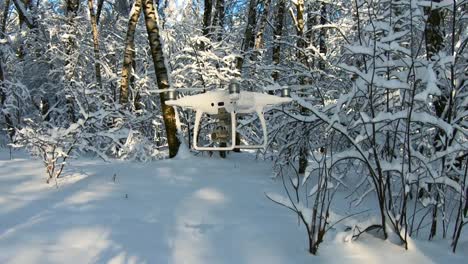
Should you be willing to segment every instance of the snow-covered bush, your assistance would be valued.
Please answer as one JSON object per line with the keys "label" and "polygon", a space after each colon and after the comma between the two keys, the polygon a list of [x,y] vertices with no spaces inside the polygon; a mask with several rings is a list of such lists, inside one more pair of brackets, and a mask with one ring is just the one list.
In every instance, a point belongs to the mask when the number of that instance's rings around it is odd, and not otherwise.
{"label": "snow-covered bush", "polygon": [[308,249],[311,254],[317,255],[320,244],[323,242],[328,231],[332,228],[333,224],[330,219],[331,211],[330,211],[334,195],[340,184],[331,175],[334,171],[327,162],[329,155],[327,151],[328,148],[324,148],[323,151],[315,151],[311,154],[314,160],[310,162],[305,177],[300,176],[294,164],[287,164],[292,161],[286,161],[286,163],[277,163],[278,169],[278,173],[277,177],[281,178],[284,189],[287,195],[285,196],[277,194],[271,193],[266,194],[269,199],[278,204],[287,208],[297,215],[300,222],[304,227],[307,235],[308,243]]}
{"label": "snow-covered bush", "polygon": [[[333,54],[338,58],[327,60],[334,62],[327,71],[331,86],[323,84],[315,95],[304,89],[293,89],[293,98],[299,107],[292,106],[277,110],[286,112],[289,116],[273,115],[275,122],[271,135],[274,152],[269,154],[278,161],[290,159],[297,167],[302,150],[306,149],[309,163],[313,163],[315,150],[324,146],[329,136],[335,132],[336,146],[329,151],[327,162],[329,168],[346,163],[358,164],[363,171],[364,183],[369,183],[365,189],[358,192],[375,194],[380,222],[372,225],[379,228],[383,238],[396,237],[395,242],[407,246],[408,237],[428,233],[430,240],[437,235],[447,236],[450,226],[454,224],[454,242],[466,215],[466,187],[464,175],[467,166],[463,162],[467,154],[466,114],[465,83],[458,80],[465,78],[464,68],[452,58],[461,58],[457,49],[463,50],[464,38],[456,32],[445,39],[446,45],[439,44],[436,53],[427,37],[430,20],[425,15],[432,12],[445,12],[457,10],[456,3],[429,6],[425,3],[416,4],[410,1],[357,1],[353,13],[358,19],[358,24],[347,36],[348,44],[341,46],[340,52]],[[457,28],[459,22],[455,14],[449,14],[449,18]],[[327,87],[334,87],[337,92],[332,94]],[[453,210],[460,213],[454,215],[449,214]],[[327,93],[326,97],[317,96]],[[343,73],[348,72],[348,79]]]}
{"label": "snow-covered bush", "polygon": [[46,182],[50,183],[53,179],[57,185],[57,180],[61,175],[66,164],[66,160],[72,155],[72,151],[76,148],[80,140],[81,133],[85,124],[84,120],[80,119],[77,123],[73,124],[66,128],[54,127],[48,128],[44,127],[30,119],[26,119],[25,122],[25,127],[17,131],[14,146],[17,147],[25,147],[30,150],[32,154],[40,158],[44,164],[47,176]]}

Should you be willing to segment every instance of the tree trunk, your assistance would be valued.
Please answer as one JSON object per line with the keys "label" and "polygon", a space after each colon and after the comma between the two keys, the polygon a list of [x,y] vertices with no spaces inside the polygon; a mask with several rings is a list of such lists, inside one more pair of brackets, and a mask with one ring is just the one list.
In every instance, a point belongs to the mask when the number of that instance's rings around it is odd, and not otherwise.
{"label": "tree trunk", "polygon": [[309,45],[313,45],[314,44],[315,36],[313,29],[312,31],[313,28],[316,24],[315,14],[313,6],[313,3],[309,3],[308,7],[307,8],[307,21],[306,23],[307,27],[307,31],[305,35],[306,38],[309,43]]}
{"label": "tree trunk", "polygon": [[219,28],[219,30],[217,36],[217,40],[220,41],[222,40],[224,26],[225,12],[225,6],[224,8],[225,3],[224,0],[217,0],[216,3],[215,10],[215,14],[213,20],[212,26],[215,27]]}
{"label": "tree trunk", "polygon": [[[298,0],[296,4],[296,19],[295,17],[297,34],[298,39],[296,44],[298,49],[296,53],[297,58],[302,64],[307,65],[307,58],[305,55],[304,50],[306,43],[304,40],[304,29],[305,25],[304,20],[304,0]],[[307,157],[308,153],[308,148],[306,147],[307,143],[300,147],[299,154],[299,161],[298,174],[304,174],[306,170],[308,163]],[[301,124],[301,129],[303,130],[304,138],[308,139],[309,135],[308,130],[305,124]],[[305,85],[306,81],[303,77],[299,77],[299,85]],[[308,110],[304,107],[300,107],[300,111],[304,116]]]}
{"label": "tree trunk", "polygon": [[5,3],[2,19],[1,23],[1,29],[0,33],[2,33],[2,36],[0,36],[1,37],[3,37],[3,34],[5,34],[7,20],[9,12],[10,0],[6,0]]}
{"label": "tree trunk", "polygon": [[25,23],[29,28],[33,28],[35,27],[33,21],[29,18],[27,13],[26,12],[28,7],[29,7],[31,0],[13,0],[13,2],[15,6],[19,16],[19,21],[20,27]]}
{"label": "tree trunk", "polygon": [[[327,28],[323,27],[320,29],[319,38],[319,51],[323,56],[326,55],[327,51],[326,42],[325,43],[326,35],[326,29]],[[321,2],[320,17],[320,25],[324,26],[327,22],[327,18],[326,20],[327,14],[327,6],[325,2]],[[323,70],[325,69],[325,65],[323,61],[321,60],[320,59],[319,65],[319,69]]]}
{"label": "tree trunk", "polygon": [[[279,0],[278,4],[278,8],[275,16],[276,18],[276,24],[274,30],[274,37],[276,42],[274,44],[272,57],[275,68],[279,66],[280,60],[280,58],[281,44],[277,41],[281,39],[283,31],[283,27],[284,15],[286,8],[285,4],[285,0]],[[275,69],[272,75],[272,77],[275,82],[278,81],[279,75],[277,70]]]}
{"label": "tree trunk", "polygon": [[[19,21],[20,27],[22,26],[25,21],[27,21],[26,17],[24,16],[27,14],[23,14],[23,11],[27,11],[29,9],[31,2],[31,0],[20,0],[23,5],[24,9],[20,11],[20,10],[18,10],[19,17]],[[17,5],[18,9],[19,9],[21,8]],[[18,1],[17,3],[19,3]]]}
{"label": "tree trunk", "polygon": [[125,105],[128,103],[130,78],[131,78],[133,71],[133,65],[135,54],[135,45],[134,40],[135,36],[135,32],[141,12],[142,4],[142,0],[135,0],[132,10],[134,12],[130,14],[130,18],[128,24],[128,28],[126,36],[124,58],[123,62],[122,71],[120,91],[120,96],[119,100],[120,104]]}
{"label": "tree trunk", "polygon": [[297,38],[298,36],[297,42],[296,44],[298,48],[298,52],[296,53],[299,60],[300,61],[305,65],[306,65],[307,58],[306,57],[303,51],[305,47],[306,42],[304,40],[304,29],[305,25],[304,20],[304,0],[297,0],[296,8],[297,12],[296,16]]}
{"label": "tree trunk", "polygon": [[263,48],[264,44],[263,39],[265,28],[267,21],[269,13],[269,8],[271,0],[263,0],[263,11],[260,18],[256,34],[255,41],[255,49],[259,49]]}
{"label": "tree trunk", "polygon": [[103,7],[104,1],[105,0],[98,0],[97,8],[96,19],[96,24],[99,25],[101,13]]}
{"label": "tree trunk", "polygon": [[212,0],[204,0],[204,5],[203,24],[203,35],[207,37],[209,35],[210,31],[211,22],[212,8]]}
{"label": "tree trunk", "polygon": [[[160,42],[160,37],[157,18],[152,0],[143,0],[144,6],[143,10],[144,14],[146,27],[148,35],[148,39],[150,44],[151,53],[154,65],[158,88],[161,89],[169,89],[169,84],[168,71],[165,64],[165,60],[161,40]],[[177,132],[174,108],[165,104],[165,94],[161,92],[160,98],[163,115],[169,148],[169,157],[176,157],[180,143],[177,138]]]}
{"label": "tree trunk", "polygon": [[[5,103],[6,99],[6,88],[4,85],[5,78],[5,74],[3,66],[3,53],[0,49],[0,110],[2,109]],[[9,14],[10,0],[6,0],[5,3],[1,24],[0,39],[6,36],[6,29],[7,19]],[[15,134],[14,124],[12,118],[9,113],[5,113],[4,116],[6,125],[7,133],[12,141]]]}
{"label": "tree trunk", "polygon": [[[428,60],[432,60],[430,59],[441,50],[443,41],[443,35],[442,37],[441,27],[443,19],[440,7],[436,9],[432,8],[426,11],[428,17],[425,29],[425,37],[427,56]],[[434,0],[431,2],[437,3],[441,2],[440,0]]]}
{"label": "tree trunk", "polygon": [[93,41],[93,45],[95,61],[95,75],[96,81],[100,89],[102,90],[102,82],[100,65],[99,44],[97,25],[95,13],[94,14],[93,0],[88,0],[88,6],[89,10],[92,29]]}
{"label": "tree trunk", "polygon": [[[430,62],[436,54],[442,49],[443,37],[441,27],[443,19],[440,9],[435,9],[431,8],[426,10],[428,17],[424,33],[426,48],[427,58]],[[440,118],[442,118],[447,104],[447,99],[450,95],[448,92],[441,89],[442,95],[437,98],[434,103],[436,115]],[[438,209],[437,205],[439,202],[439,194],[437,192],[436,201],[438,203],[433,207],[431,228],[430,230],[429,241],[437,235]],[[435,141],[440,143],[434,145],[436,150],[440,151],[444,148],[446,148],[444,140],[445,135],[443,131],[439,129],[435,136]],[[429,185],[436,191],[438,192],[437,187]],[[436,3],[440,2],[440,0],[432,0],[432,2]],[[445,166],[445,160],[444,158],[442,166]]]}
{"label": "tree trunk", "polygon": [[80,1],[78,0],[67,0],[66,5],[66,15],[69,17],[74,17],[76,16],[79,9]]}
{"label": "tree trunk", "polygon": [[239,71],[241,71],[246,52],[254,46],[255,36],[254,37],[254,32],[256,20],[256,8],[257,0],[250,0],[249,4],[247,24],[245,30],[242,48],[241,51],[242,52],[241,57],[240,56],[237,60],[236,67]]}
{"label": "tree trunk", "polygon": [[80,10],[80,0],[67,0],[67,14],[66,12],[67,17],[72,17],[72,18],[76,17],[78,10],[79,8]]}
{"label": "tree trunk", "polygon": [[[307,42],[307,45],[315,47],[317,46],[316,39],[316,35],[314,29],[313,31],[313,27],[317,25],[316,13],[314,9],[315,3],[309,3],[308,7],[307,8],[307,20],[306,22],[307,30],[305,34],[305,38]],[[315,61],[315,56],[312,56],[311,60],[308,64],[310,68],[314,67]],[[313,50],[311,51],[312,55],[316,55],[314,51]]]}
{"label": "tree trunk", "polygon": [[[75,40],[69,36],[68,41],[66,48],[66,53],[67,57],[65,63],[65,74],[66,78],[72,90],[73,86],[74,85],[72,81],[74,72],[72,62],[72,54],[76,47]],[[76,27],[74,19],[76,18],[79,9],[80,1],[78,0],[66,0],[66,13],[68,25],[68,30],[71,36]],[[73,96],[66,99],[67,109],[68,115],[71,122],[75,122],[76,120],[74,108]],[[42,105],[48,105],[47,99],[42,99],[45,100]]]}
{"label": "tree trunk", "polygon": [[[3,83],[5,79],[3,68],[3,61],[2,63],[3,57],[3,55],[0,51],[0,111],[3,108],[6,98],[5,88]],[[15,131],[13,121],[10,114],[6,113],[4,115],[8,135],[9,135],[12,141],[15,134]]]}

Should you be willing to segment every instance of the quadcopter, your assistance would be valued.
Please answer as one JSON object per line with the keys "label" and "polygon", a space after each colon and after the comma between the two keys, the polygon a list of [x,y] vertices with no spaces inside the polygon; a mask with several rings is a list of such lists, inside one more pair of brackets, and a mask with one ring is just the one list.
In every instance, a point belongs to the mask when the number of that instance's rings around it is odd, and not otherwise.
{"label": "quadcopter", "polygon": [[[265,107],[275,105],[291,102],[292,100],[289,96],[289,89],[283,89],[281,97],[273,95],[246,91],[240,91],[239,83],[231,83],[228,90],[220,90],[208,91],[204,93],[175,99],[175,95],[171,96],[174,100],[168,100],[164,103],[171,106],[178,106],[187,109],[192,109],[196,111],[193,138],[193,149],[203,151],[227,151],[237,149],[265,149],[267,145],[268,141],[267,127],[264,112]],[[259,118],[261,124],[263,135],[263,143],[260,145],[236,145],[236,139],[237,135],[236,131],[238,114],[250,114],[255,112]],[[230,128],[229,121],[225,118],[224,126],[218,126],[212,134],[212,139],[226,140],[230,137],[231,144],[226,146],[198,146],[198,136],[202,117],[205,113],[209,115],[230,117]]]}

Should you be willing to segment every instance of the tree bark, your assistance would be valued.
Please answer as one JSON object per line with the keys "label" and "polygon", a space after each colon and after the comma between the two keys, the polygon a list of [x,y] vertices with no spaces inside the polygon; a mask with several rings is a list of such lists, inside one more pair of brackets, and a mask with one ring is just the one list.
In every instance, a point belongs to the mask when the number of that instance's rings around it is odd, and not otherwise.
{"label": "tree bark", "polygon": [[27,10],[30,4],[30,0],[13,0],[13,2],[19,15],[19,21],[20,27],[24,24],[22,23],[26,23],[27,27],[32,28],[36,27],[35,26],[32,20],[28,17]]}
{"label": "tree bark", "polygon": [[133,8],[132,7],[133,12],[130,16],[128,24],[128,28],[126,36],[125,45],[125,50],[122,71],[119,102],[123,105],[128,104],[129,90],[129,85],[133,70],[133,65],[135,54],[135,45],[134,40],[135,36],[135,32],[141,12],[142,4],[142,0],[135,0]]}
{"label": "tree bark", "polygon": [[[6,100],[6,93],[4,84],[5,78],[3,66],[3,53],[0,49],[0,110],[2,109]],[[3,13],[1,24],[0,39],[6,36],[6,24],[8,16],[10,3],[10,0],[6,0],[4,8]],[[10,137],[10,139],[12,139],[15,133],[13,121],[10,115],[11,114],[5,113],[4,115],[7,131],[8,129],[8,134]]]}
{"label": "tree bark", "polygon": [[217,0],[216,3],[215,10],[215,14],[213,20],[212,26],[220,28],[219,29],[217,36],[217,40],[220,41],[222,40],[224,26],[225,12],[225,4],[224,0]]}
{"label": "tree bark", "polygon": [[93,46],[95,61],[95,75],[96,81],[100,89],[102,90],[102,83],[100,62],[99,47],[99,42],[97,26],[96,17],[94,11],[93,0],[88,0],[88,6],[89,10],[92,29],[93,41]]}
{"label": "tree bark", "polygon": [[4,77],[3,68],[3,55],[0,51],[1,58],[0,56],[0,107],[2,107],[3,106],[6,99],[5,90],[4,92],[4,87],[3,83],[5,79]]}
{"label": "tree bark", "polygon": [[[150,47],[156,75],[157,83],[159,89],[169,89],[169,84],[168,71],[165,64],[165,60],[158,26],[158,20],[155,12],[155,8],[152,0],[143,0],[144,5],[143,9]],[[174,108],[165,104],[165,94],[161,92],[160,97],[161,105],[163,113],[163,117],[165,125],[167,138],[169,147],[169,157],[176,157],[180,143],[176,134],[177,132]]]}
{"label": "tree bark", "polygon": [[[10,0],[6,0],[5,3],[3,14],[2,18],[1,31],[0,33],[5,34],[7,20],[9,12]],[[4,37],[2,36],[4,35],[0,36],[0,37]]]}
{"label": "tree bark", "polygon": [[269,13],[269,8],[271,1],[272,0],[263,0],[263,11],[260,18],[256,34],[255,41],[255,47],[256,49],[260,49],[264,47],[264,41],[263,39],[265,28],[267,21]]}
{"label": "tree bark", "polygon": [[[428,17],[424,33],[426,45],[426,54],[429,61],[433,60],[433,56],[437,54],[442,49],[443,37],[441,26],[443,23],[443,17],[440,9],[436,9],[431,7],[426,9],[426,13]],[[434,102],[435,110],[437,117],[444,119],[445,108],[447,107],[448,99],[451,96],[448,90],[441,89],[442,93]],[[433,207],[431,229],[430,228],[429,240],[433,239],[437,234],[438,210],[437,204],[439,204],[439,193],[437,193],[436,200],[436,205]],[[440,128],[435,135],[435,141],[439,143],[435,145],[435,150],[440,151],[447,147],[445,140],[444,141],[445,134]],[[430,188],[438,192],[437,187],[429,185]],[[441,0],[432,0],[433,3],[439,3]],[[445,158],[442,161],[442,166],[445,167]]]}
{"label": "tree bark", "polygon": [[256,20],[256,10],[257,0],[250,0],[249,2],[248,17],[247,24],[245,30],[243,43],[241,53],[242,51],[241,58],[240,56],[237,60],[236,67],[239,71],[241,71],[246,52],[254,46],[255,36],[254,37],[254,32]]}
{"label": "tree bark", "polygon": [[[65,63],[65,75],[68,82],[72,90],[74,85],[72,81],[74,72],[72,62],[72,54],[76,47],[75,40],[70,36],[66,38],[68,38],[68,42],[66,46],[66,53],[67,57]],[[80,0],[66,0],[66,13],[68,25],[68,30],[71,35],[76,28],[74,19],[76,18],[79,8],[80,4]],[[69,119],[73,122],[77,121],[76,120],[74,108],[73,96],[66,98],[67,111]],[[47,99],[43,99],[43,105],[48,105]]]}
{"label": "tree bark", "polygon": [[[304,30],[305,26],[304,19],[304,0],[297,0],[296,5],[296,19],[295,17],[296,24],[297,36],[297,40],[296,47],[297,45],[297,50],[296,54],[297,58],[302,64],[307,65],[307,58],[305,55],[304,50],[306,43],[304,39]],[[298,174],[304,174],[306,170],[308,163],[307,157],[308,153],[308,149],[305,144],[299,148],[299,161]],[[303,130],[304,136],[307,140],[309,137],[308,129],[305,124],[301,124],[301,129]],[[304,77],[299,77],[299,85],[304,85],[306,82]],[[306,115],[307,109],[303,107],[300,107],[300,110],[303,115]]]}
{"label": "tree bark", "polygon": [[309,3],[308,7],[307,8],[307,20],[306,22],[307,30],[305,34],[305,36],[310,45],[313,45],[315,41],[315,35],[313,30],[312,30],[315,25],[316,25],[316,21],[313,7],[313,3]]}
{"label": "tree bark", "polygon": [[203,35],[207,37],[209,35],[210,31],[211,22],[212,10],[212,0],[204,0],[204,5],[203,24]]}
{"label": "tree bark", "polygon": [[[280,62],[280,58],[281,44],[277,41],[281,39],[283,32],[283,27],[284,15],[286,8],[285,4],[285,0],[279,0],[278,4],[278,8],[276,14],[276,24],[274,30],[274,36],[275,40],[273,48],[273,52],[272,56],[273,62],[276,68],[279,64]],[[272,75],[272,77],[275,82],[278,81],[279,75],[278,71],[275,69]]]}
{"label": "tree bark", "polygon": [[303,51],[304,48],[306,43],[303,38],[304,36],[304,30],[305,26],[304,19],[304,0],[297,0],[296,9],[297,10],[296,17],[297,37],[298,37],[296,45],[297,45],[298,49],[297,56],[301,62],[305,65],[307,63],[303,61],[305,60],[306,61],[307,59]]}
{"label": "tree bark", "polygon": [[[5,87],[4,84],[5,78],[3,68],[3,55],[1,51],[0,52],[0,111],[3,107],[6,99]],[[5,113],[4,116],[7,130],[11,140],[13,137],[15,133],[13,121],[10,115],[11,114]]]}
{"label": "tree bark", "polygon": [[[312,29],[318,24],[318,22],[316,18],[316,13],[314,7],[315,7],[315,3],[309,3],[308,7],[307,8],[307,18],[306,25],[307,29],[305,33],[305,38],[307,42],[307,45],[315,47],[317,46],[317,43],[315,30]],[[314,67],[315,63],[315,53],[312,49],[311,52],[313,56],[308,64],[310,68]]]}
{"label": "tree bark", "polygon": [[[326,35],[326,29],[327,28],[323,27],[320,29],[319,38],[319,51],[323,56],[326,55],[327,51],[326,42],[325,43]],[[327,14],[327,6],[325,2],[321,2],[320,17],[320,25],[324,26],[327,22],[327,18],[326,20]],[[319,65],[319,69],[323,70],[325,69],[325,65],[323,61],[321,60],[320,59]]]}
{"label": "tree bark", "polygon": [[[428,60],[431,60],[434,55],[440,51],[442,47],[443,39],[441,27],[443,19],[441,9],[437,8],[432,8],[426,11],[428,17],[425,29],[425,37],[427,56]],[[433,0],[432,2],[436,3],[440,3],[440,0]]]}
{"label": "tree bark", "polygon": [[103,5],[104,4],[104,0],[98,0],[97,8],[96,19],[96,24],[99,25],[100,19],[101,14]]}

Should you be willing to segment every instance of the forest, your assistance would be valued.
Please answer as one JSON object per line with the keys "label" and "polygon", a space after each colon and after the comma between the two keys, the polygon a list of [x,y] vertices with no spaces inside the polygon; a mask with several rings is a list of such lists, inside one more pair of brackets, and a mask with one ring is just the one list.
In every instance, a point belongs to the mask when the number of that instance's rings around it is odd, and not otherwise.
{"label": "forest", "polygon": [[[323,247],[325,256],[328,244],[341,234],[346,242],[384,240],[402,252],[414,250],[414,243],[442,245],[444,254],[459,258],[468,251],[468,0],[80,0],[0,0],[0,186],[0,207],[8,208],[16,188],[1,176],[15,181],[14,173],[27,168],[14,160],[17,155],[38,167],[30,172],[39,193],[63,192],[79,183],[70,183],[79,167],[85,175],[87,160],[108,167],[98,170],[116,184],[122,176],[113,164],[130,175],[121,182],[131,183],[132,166],[149,166],[147,172],[164,173],[160,166],[193,166],[201,175],[219,173],[223,178],[219,188],[229,188],[231,178],[243,178],[235,185],[239,191],[251,184],[241,175],[230,174],[231,166],[247,168],[247,173],[263,175],[254,179],[274,187],[256,190],[262,205],[279,214],[259,221],[274,222],[287,216],[279,228],[296,233],[284,241],[297,240],[302,250],[287,254],[303,254],[303,258],[277,263],[312,263]],[[170,102],[218,91],[227,91],[234,83],[243,92],[283,99],[283,103],[262,108],[251,99],[255,111],[225,117],[223,113],[199,115],[197,109],[175,106]],[[8,236],[11,219],[21,212],[16,209],[0,209],[0,245],[13,244]],[[37,263],[18,258],[19,250],[9,252],[0,250],[0,263]],[[128,258],[114,263],[166,263],[171,261],[154,259],[146,251],[137,259]],[[225,260],[209,262],[199,256],[201,261],[173,259],[173,263],[232,263]],[[263,147],[221,150],[226,144]],[[101,259],[77,261],[77,263],[111,263],[110,259]],[[266,263],[262,261],[238,260],[233,263]],[[196,143],[213,150],[194,150]],[[232,128],[224,118],[238,120]],[[433,263],[448,261],[443,259],[413,263]],[[250,211],[240,212],[245,217],[257,209],[248,207]],[[363,263],[387,263],[382,260],[368,260]],[[172,175],[177,182],[185,171]],[[48,259],[39,263],[61,263]],[[126,200],[133,194],[124,193]],[[155,199],[154,204],[166,202]]]}

